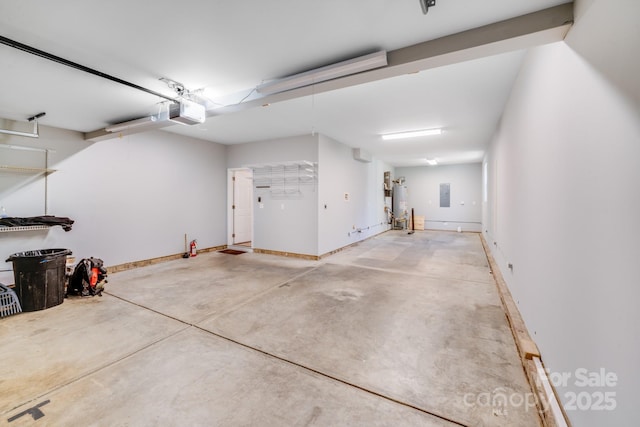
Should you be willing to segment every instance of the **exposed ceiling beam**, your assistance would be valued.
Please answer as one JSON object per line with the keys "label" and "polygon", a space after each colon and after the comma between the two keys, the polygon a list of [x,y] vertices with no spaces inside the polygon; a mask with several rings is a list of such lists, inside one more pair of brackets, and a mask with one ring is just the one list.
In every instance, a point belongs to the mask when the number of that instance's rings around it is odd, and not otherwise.
{"label": "exposed ceiling beam", "polygon": [[[388,52],[388,66],[284,92],[268,95],[254,94],[241,103],[218,108],[207,111],[208,117],[254,108],[268,103],[271,104],[379,80],[499,54],[564,40],[573,22],[573,2],[561,5],[436,39]],[[84,134],[86,140],[97,141],[147,131],[150,127],[132,128],[116,134],[102,129]],[[171,122],[156,122],[151,128],[157,129],[173,125]]]}

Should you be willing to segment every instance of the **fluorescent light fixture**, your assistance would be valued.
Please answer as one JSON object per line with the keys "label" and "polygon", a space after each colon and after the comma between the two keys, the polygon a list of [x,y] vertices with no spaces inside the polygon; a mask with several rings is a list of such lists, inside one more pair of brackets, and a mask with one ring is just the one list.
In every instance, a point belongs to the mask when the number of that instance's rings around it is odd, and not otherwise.
{"label": "fluorescent light fixture", "polygon": [[138,127],[155,122],[157,120],[156,116],[150,116],[142,118],[120,123],[109,126],[105,128],[105,131],[110,132],[117,132],[134,128]]}
{"label": "fluorescent light fixture", "polygon": [[261,94],[272,94],[302,87],[346,76],[373,69],[382,67],[387,65],[387,55],[386,51],[380,51],[371,54],[351,59],[280,79],[265,83],[257,86],[256,91]]}
{"label": "fluorescent light fixture", "polygon": [[428,159],[428,158],[424,160],[429,164],[429,165],[434,166],[438,164],[437,159],[433,158],[435,159]]}
{"label": "fluorescent light fixture", "polygon": [[423,136],[440,135],[443,129],[437,128],[435,129],[430,129],[411,131],[402,132],[386,134],[383,134],[382,137],[383,140],[392,140],[397,139],[410,138]]}

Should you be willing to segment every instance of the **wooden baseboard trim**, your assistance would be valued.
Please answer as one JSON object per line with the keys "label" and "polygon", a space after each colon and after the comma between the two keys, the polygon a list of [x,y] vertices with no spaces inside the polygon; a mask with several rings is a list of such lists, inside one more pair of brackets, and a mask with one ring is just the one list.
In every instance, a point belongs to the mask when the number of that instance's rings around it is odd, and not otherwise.
{"label": "wooden baseboard trim", "polygon": [[556,420],[555,415],[551,412],[550,405],[545,403],[550,401],[550,397],[541,385],[538,370],[534,362],[536,359],[541,360],[540,352],[534,341],[529,334],[523,319],[516,305],[500,270],[482,233],[479,233],[483,247],[493,275],[502,304],[507,319],[518,351],[520,356],[523,369],[532,390],[537,397],[536,401],[539,417],[541,422],[544,427],[556,427],[560,425],[570,425],[565,414],[563,420]]}
{"label": "wooden baseboard trim", "polygon": [[357,245],[360,243],[384,233],[391,230],[385,230],[381,232],[345,246],[326,253],[321,255],[315,255],[301,254],[281,251],[277,251],[265,249],[253,248],[253,253],[260,253],[281,256],[297,258],[317,261]]}
{"label": "wooden baseboard trim", "polygon": [[[252,248],[252,252],[303,259],[316,261],[344,250],[391,230],[385,230],[369,237],[329,252],[319,256],[315,255],[304,254],[256,248]],[[179,253],[150,259],[134,261],[107,267],[108,274],[114,273],[127,270],[156,264],[182,258],[183,253]],[[229,245],[221,245],[213,247],[198,249],[198,253],[204,253],[217,251],[227,249]]]}
{"label": "wooden baseboard trim", "polygon": [[532,359],[526,355],[535,353],[539,358],[539,352],[535,343],[531,338],[519,311],[515,303],[498,266],[483,235],[480,234],[482,244],[495,280],[499,295],[514,338],[520,355],[523,360]]}
{"label": "wooden baseboard trim", "polygon": [[[180,254],[175,254],[159,257],[143,260],[134,261],[130,262],[107,267],[107,273],[110,274],[128,270],[141,267],[152,265],[169,261],[182,258],[184,253],[178,253]],[[217,246],[208,248],[198,249],[198,253],[204,253],[217,251],[219,250],[226,249],[228,245],[221,245]]]}
{"label": "wooden baseboard trim", "polygon": [[315,261],[319,260],[319,257],[315,255],[302,254],[289,252],[269,250],[267,249],[253,248],[253,252],[256,253],[266,254],[273,255],[288,257],[309,260],[313,260]]}

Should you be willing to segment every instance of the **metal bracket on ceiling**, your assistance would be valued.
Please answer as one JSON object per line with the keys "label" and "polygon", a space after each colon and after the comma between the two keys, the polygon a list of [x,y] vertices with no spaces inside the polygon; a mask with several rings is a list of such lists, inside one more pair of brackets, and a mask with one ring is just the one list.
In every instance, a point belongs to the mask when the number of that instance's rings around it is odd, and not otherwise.
{"label": "metal bracket on ceiling", "polygon": [[424,15],[426,15],[428,13],[429,7],[435,6],[436,2],[436,0],[420,0],[420,4]]}
{"label": "metal bracket on ceiling", "polygon": [[28,118],[28,121],[34,123],[33,132],[31,133],[4,129],[0,129],[0,133],[18,136],[35,138],[39,138],[38,118],[44,117],[46,113],[43,112]]}
{"label": "metal bracket on ceiling", "polygon": [[168,78],[163,77],[159,79],[159,80],[167,84],[167,86],[171,89],[175,91],[178,96],[183,97],[186,93],[187,95],[191,92],[186,90],[184,84],[181,83]]}

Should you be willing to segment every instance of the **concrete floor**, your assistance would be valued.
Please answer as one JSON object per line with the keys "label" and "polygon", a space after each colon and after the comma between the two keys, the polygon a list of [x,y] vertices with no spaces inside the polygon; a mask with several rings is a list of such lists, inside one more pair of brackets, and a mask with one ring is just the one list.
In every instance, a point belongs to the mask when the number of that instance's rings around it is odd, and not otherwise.
{"label": "concrete floor", "polygon": [[[531,394],[478,235],[466,233],[390,231],[318,262],[249,253],[238,255],[209,253],[110,275],[104,297],[68,299],[61,305],[43,311],[14,315],[0,320],[0,425],[165,426],[322,426],[352,425],[371,426],[539,426],[536,409],[523,404]],[[509,400],[507,406],[498,406],[492,399],[502,396]],[[33,407],[38,408],[10,421]]]}

